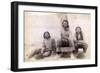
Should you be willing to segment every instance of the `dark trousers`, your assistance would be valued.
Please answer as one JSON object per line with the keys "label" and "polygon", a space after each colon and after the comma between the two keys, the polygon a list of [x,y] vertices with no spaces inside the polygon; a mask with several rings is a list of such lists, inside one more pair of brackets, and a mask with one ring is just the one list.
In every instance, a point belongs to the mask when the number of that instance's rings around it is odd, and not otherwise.
{"label": "dark trousers", "polygon": [[72,52],[77,53],[78,53],[78,49],[81,48],[82,48],[84,53],[86,53],[87,49],[87,44],[83,42],[81,43],[77,42],[76,44],[75,42],[75,50]]}

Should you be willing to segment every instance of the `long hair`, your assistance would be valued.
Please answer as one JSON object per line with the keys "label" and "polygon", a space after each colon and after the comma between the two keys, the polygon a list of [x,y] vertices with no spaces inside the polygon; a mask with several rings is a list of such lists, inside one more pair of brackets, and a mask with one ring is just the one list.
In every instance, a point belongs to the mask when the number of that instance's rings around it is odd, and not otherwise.
{"label": "long hair", "polygon": [[[81,27],[77,27],[76,27],[75,31],[79,28],[80,30],[80,32],[78,34],[77,31],[75,35],[77,40],[83,40],[83,35]],[[78,35],[80,35],[80,38],[78,38]]]}
{"label": "long hair", "polygon": [[[44,39],[48,39],[51,38],[50,34],[47,30],[46,33],[45,31],[43,35]],[[49,35],[49,37],[46,37],[45,34],[48,33]]]}

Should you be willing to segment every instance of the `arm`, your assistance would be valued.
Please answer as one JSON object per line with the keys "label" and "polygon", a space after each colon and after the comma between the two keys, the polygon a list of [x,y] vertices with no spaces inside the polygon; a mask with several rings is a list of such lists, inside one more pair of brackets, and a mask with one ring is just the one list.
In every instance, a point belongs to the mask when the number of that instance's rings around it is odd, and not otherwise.
{"label": "arm", "polygon": [[69,36],[65,36],[67,35],[61,33],[61,38],[62,40],[66,40],[69,39]]}
{"label": "arm", "polygon": [[43,48],[46,48],[45,42],[43,40]]}
{"label": "arm", "polygon": [[52,39],[52,48],[56,48],[56,44],[55,39]]}
{"label": "arm", "polygon": [[71,32],[69,31],[65,31],[67,32],[62,32],[61,35],[61,39],[67,40],[70,39],[71,35]]}

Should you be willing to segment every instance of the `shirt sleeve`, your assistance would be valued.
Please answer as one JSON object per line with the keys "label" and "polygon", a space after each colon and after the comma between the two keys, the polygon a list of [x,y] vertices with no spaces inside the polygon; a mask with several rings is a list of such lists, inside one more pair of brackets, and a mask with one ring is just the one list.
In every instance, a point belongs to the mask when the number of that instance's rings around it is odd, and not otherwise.
{"label": "shirt sleeve", "polygon": [[43,45],[43,48],[46,48],[44,40],[43,40],[42,44],[43,43],[42,47]]}

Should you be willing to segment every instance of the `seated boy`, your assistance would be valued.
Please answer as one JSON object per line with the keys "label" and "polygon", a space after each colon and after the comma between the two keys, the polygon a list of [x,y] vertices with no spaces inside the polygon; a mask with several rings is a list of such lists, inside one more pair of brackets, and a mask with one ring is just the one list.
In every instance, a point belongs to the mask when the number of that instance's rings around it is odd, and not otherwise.
{"label": "seated boy", "polygon": [[[57,47],[58,45],[58,53],[62,52],[61,51],[61,47],[68,47],[73,47],[73,43],[71,39],[71,33],[69,27],[69,22],[67,20],[63,20],[62,25],[61,37],[60,41],[59,39],[57,43],[58,43]],[[70,49],[73,51],[75,49],[73,48],[69,48]],[[67,49],[66,49],[67,51],[68,48]],[[68,50],[68,52],[69,52],[69,51]],[[71,51],[70,50],[70,52],[71,52]]]}

